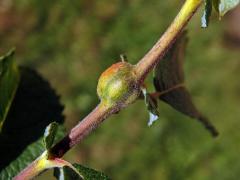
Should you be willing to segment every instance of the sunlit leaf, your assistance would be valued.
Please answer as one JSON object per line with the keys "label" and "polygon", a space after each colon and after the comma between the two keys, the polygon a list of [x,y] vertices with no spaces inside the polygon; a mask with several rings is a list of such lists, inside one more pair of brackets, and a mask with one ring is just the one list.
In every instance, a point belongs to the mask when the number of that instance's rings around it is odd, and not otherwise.
{"label": "sunlit leaf", "polygon": [[17,66],[16,63],[13,58],[14,52],[14,50],[11,50],[5,55],[1,57],[0,58],[0,133],[2,129],[2,127],[6,118],[16,92],[19,82],[19,71]]}
{"label": "sunlit leaf", "polygon": [[186,31],[182,35],[170,50],[167,54],[164,59],[162,59],[155,69],[154,85],[156,90],[160,93],[160,99],[167,103],[174,108],[182,113],[191,117],[199,120],[212,134],[214,137],[218,134],[216,130],[212,124],[199,112],[193,102],[190,94],[184,85],[184,81],[183,62],[184,58],[187,39],[186,36]]}

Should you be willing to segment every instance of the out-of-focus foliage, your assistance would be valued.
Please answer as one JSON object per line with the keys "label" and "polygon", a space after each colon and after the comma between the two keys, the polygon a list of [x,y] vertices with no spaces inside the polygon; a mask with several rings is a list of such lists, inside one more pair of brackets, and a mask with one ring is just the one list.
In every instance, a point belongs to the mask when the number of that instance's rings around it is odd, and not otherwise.
{"label": "out-of-focus foliage", "polygon": [[[148,115],[144,106],[144,102],[140,101],[107,120],[96,132],[91,134],[83,143],[75,148],[66,155],[66,159],[103,171],[113,179],[192,179],[196,180],[225,179],[235,179],[239,177],[240,164],[239,159],[240,140],[239,125],[240,86],[238,78],[240,70],[240,56],[239,49],[234,50],[227,48],[222,40],[224,21],[217,21],[218,17],[212,16],[211,25],[207,30],[200,28],[201,11],[192,20],[189,26],[189,43],[185,60],[186,83],[198,108],[209,117],[219,130],[220,136],[214,140],[198,123],[187,118],[163,103],[159,106],[160,118],[150,129],[147,125]],[[36,68],[45,78],[49,79],[52,85],[62,97],[62,101],[66,108],[65,113],[67,119],[66,124],[69,129],[89,112],[97,103],[96,86],[98,77],[102,71],[119,59],[119,54],[125,53],[131,63],[136,63],[155,42],[168,26],[178,10],[183,1],[171,0],[167,1],[151,0],[101,0],[97,1],[81,0],[36,1],[28,0],[2,0],[0,8],[0,49],[1,55],[15,44],[18,63]]]}

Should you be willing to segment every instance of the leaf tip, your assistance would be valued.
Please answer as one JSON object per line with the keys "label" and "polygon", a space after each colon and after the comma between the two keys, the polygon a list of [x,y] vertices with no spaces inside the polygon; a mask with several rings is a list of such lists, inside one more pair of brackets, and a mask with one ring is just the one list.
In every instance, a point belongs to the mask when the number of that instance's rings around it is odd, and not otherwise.
{"label": "leaf tip", "polygon": [[215,127],[206,117],[202,116],[203,117],[198,118],[199,120],[209,132],[212,136],[212,137],[216,138],[219,134],[218,130],[215,128]]}

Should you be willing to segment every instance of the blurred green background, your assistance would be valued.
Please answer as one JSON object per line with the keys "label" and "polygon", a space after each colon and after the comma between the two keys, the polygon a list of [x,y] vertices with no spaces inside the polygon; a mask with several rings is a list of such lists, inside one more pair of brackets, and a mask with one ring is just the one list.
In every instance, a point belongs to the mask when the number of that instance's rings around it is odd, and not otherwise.
{"label": "blurred green background", "polygon": [[[225,37],[228,17],[219,22],[216,15],[211,19],[211,23],[208,29],[201,29],[200,20],[202,8],[188,25],[189,41],[185,63],[186,85],[189,89],[197,106],[218,128],[220,135],[217,139],[213,139],[205,129],[198,122],[179,113],[164,103],[160,103],[160,119],[150,127],[147,126],[148,116],[144,103],[140,101],[130,106],[106,121],[81,144],[72,149],[65,157],[69,161],[83,164],[104,172],[114,179],[164,179],[179,180],[183,179],[206,180],[237,180],[240,176],[240,134],[239,130],[240,126],[240,84],[239,80],[240,72],[240,48],[236,46],[230,46]],[[94,108],[98,102],[96,91],[97,80],[102,71],[112,64],[118,61],[121,53],[125,53],[131,63],[136,63],[151,47],[166,29],[178,11],[183,1],[175,0],[164,1],[158,0],[53,0],[0,0],[0,53],[4,55],[11,47],[16,46],[16,58],[19,64],[34,68],[51,83],[61,97],[61,101],[65,106],[66,126],[68,130],[77,123]],[[151,90],[151,78],[148,83]],[[46,174],[39,178],[46,179]]]}

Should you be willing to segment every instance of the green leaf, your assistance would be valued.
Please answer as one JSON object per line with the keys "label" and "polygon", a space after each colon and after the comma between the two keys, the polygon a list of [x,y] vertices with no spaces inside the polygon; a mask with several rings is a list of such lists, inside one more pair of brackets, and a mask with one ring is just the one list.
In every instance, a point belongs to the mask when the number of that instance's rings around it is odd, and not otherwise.
{"label": "green leaf", "polygon": [[159,113],[157,109],[158,107],[157,100],[148,93],[147,94],[147,90],[144,88],[143,87],[142,91],[144,98],[146,106],[149,112],[149,119],[148,126],[151,126],[155,120],[156,121],[159,117]]}
{"label": "green leaf", "polygon": [[[55,177],[60,180],[72,180],[83,179],[80,177],[82,176],[84,180],[110,180],[110,178],[103,173],[87,167],[77,164],[73,164],[73,168],[74,166],[75,170],[77,170],[79,174],[77,174],[74,170],[67,166],[66,166],[62,168],[58,168],[58,170],[55,169],[54,174]],[[79,176],[80,173],[81,176]]]}
{"label": "green leaf", "polygon": [[168,104],[180,112],[186,115],[196,119],[200,121],[213,136],[216,136],[218,133],[214,126],[209,122],[207,118],[202,115],[197,109],[193,102],[190,94],[184,85],[184,81],[183,62],[185,54],[186,44],[187,44],[186,31],[182,35],[166,55],[164,59],[162,59],[155,69],[154,85],[156,90],[160,93],[160,99]]}
{"label": "green leaf", "polygon": [[[0,179],[11,179],[15,176],[28,165],[34,160],[42,154],[45,150],[45,148],[42,142],[42,138],[39,138],[38,140],[31,144],[26,147],[20,155],[7,166],[3,169],[0,172]],[[65,130],[63,126],[62,125],[57,129],[59,129],[56,135],[55,139],[58,140],[62,139],[64,136]]]}
{"label": "green leaf", "polygon": [[201,23],[203,28],[206,28],[208,26],[210,17],[212,12],[212,5],[217,12],[218,12],[220,19],[223,16],[229,11],[237,6],[240,2],[240,0],[205,0],[205,6],[203,15],[201,19]]}
{"label": "green leaf", "polygon": [[203,15],[201,19],[201,26],[202,28],[206,28],[208,26],[210,17],[212,12],[212,4],[211,0],[205,0],[205,4],[204,11]]}
{"label": "green leaf", "polygon": [[16,64],[16,63],[13,58],[14,52],[14,50],[10,50],[7,54],[1,57],[0,58],[0,133],[3,125],[6,118],[11,105],[14,98],[15,93],[17,89],[19,82],[19,77],[20,79],[19,72],[18,68]]}
{"label": "green leaf", "polygon": [[[22,170],[27,165],[41,154],[45,149],[42,141],[45,128],[54,120],[59,124],[63,124],[64,118],[62,114],[63,107],[60,103],[59,98],[46,80],[45,80],[36,72],[27,68],[20,67],[21,79],[17,91],[11,107],[1,132],[0,135],[0,142],[1,146],[0,151],[0,179],[10,179]],[[64,134],[64,129],[62,125],[60,125],[56,134],[55,141],[58,141]]]}
{"label": "green leaf", "polygon": [[31,162],[36,158],[44,151],[44,147],[42,143],[42,139],[39,139],[39,140],[33,143],[26,147],[22,153],[14,160],[7,166],[3,168],[0,172],[0,179],[11,179],[15,176]]}
{"label": "green leaf", "polygon": [[44,137],[43,139],[44,145],[46,150],[49,150],[52,146],[54,142],[54,139],[56,135],[58,127],[58,123],[54,122],[53,122],[47,126],[44,133]]}
{"label": "green leaf", "polygon": [[227,12],[236,7],[240,2],[240,0],[213,0],[213,5],[219,14],[220,17],[224,16]]}

